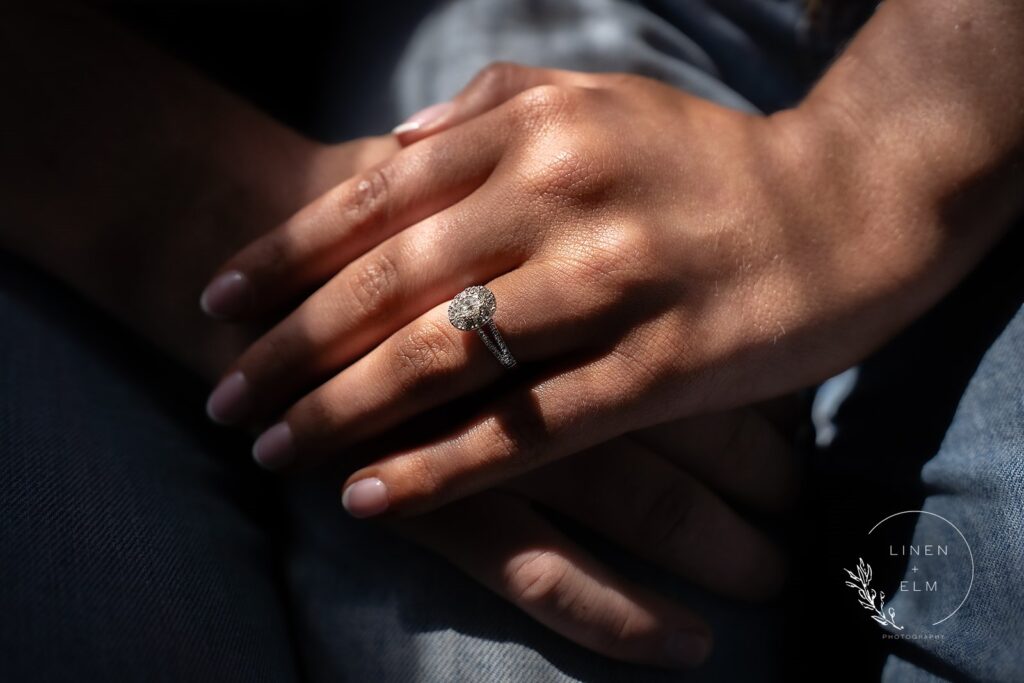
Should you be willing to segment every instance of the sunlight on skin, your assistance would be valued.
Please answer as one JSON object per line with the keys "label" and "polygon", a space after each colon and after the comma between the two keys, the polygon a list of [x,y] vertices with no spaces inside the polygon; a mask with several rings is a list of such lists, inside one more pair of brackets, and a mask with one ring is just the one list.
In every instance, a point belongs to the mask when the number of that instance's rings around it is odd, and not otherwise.
{"label": "sunlight on skin", "polygon": [[[330,379],[333,399],[308,401],[307,431],[293,435],[295,407],[273,434],[297,466],[320,453],[350,458],[382,431],[404,432],[406,418],[443,402],[506,377],[476,338],[448,327],[443,300],[469,284],[489,283],[498,297],[497,320],[514,353],[532,364],[488,405],[480,401],[453,433],[410,450],[395,450],[350,476],[346,485],[378,477],[386,497],[368,502],[376,513],[427,510],[454,498],[460,502],[425,515],[384,522],[437,552],[559,633],[611,657],[668,666],[697,664],[711,648],[705,625],[681,607],[612,576],[517,498],[493,491],[461,498],[499,482],[565,513],[629,548],[623,528],[663,538],[630,549],[705,584],[724,577],[712,553],[707,564],[679,565],[682,550],[714,542],[700,533],[732,527],[720,540],[747,538],[730,562],[734,580],[755,564],[773,566],[757,595],[771,594],[785,571],[773,548],[704,486],[764,510],[777,510],[795,484],[785,474],[753,492],[755,473],[791,462],[766,440],[737,438],[742,412],[687,431],[719,430],[750,468],[736,474],[717,449],[679,458],[653,435],[642,443],[660,476],[637,476],[631,497],[645,503],[609,520],[559,492],[577,457],[600,459],[600,450],[570,455],[604,438],[711,407],[727,408],[797,387],[851,363],[930,305],[973,265],[1017,210],[1022,136],[1020,77],[1023,8],[1016,2],[981,0],[976,3],[891,0],[800,108],[766,120],[736,114],[641,79],[499,66],[487,72],[438,117],[391,136],[328,147],[307,141],[83,9],[63,24],[34,8],[5,8],[1,26],[14,58],[0,61],[0,80],[26,98],[0,110],[4,130],[18,130],[3,188],[2,246],[58,277],[191,369],[212,378],[253,341],[243,358],[267,360],[246,368],[232,404],[245,400],[249,373],[300,378],[282,394],[253,396],[249,406],[271,420],[312,388]],[[280,227],[224,264],[217,275],[235,272],[225,297],[239,299],[246,325],[219,325],[201,317],[195,302],[215,263],[276,225]],[[264,327],[326,282],[335,284],[291,314],[291,338],[256,341]],[[607,482],[623,483],[623,458],[605,458]],[[241,410],[230,416],[242,423],[257,415]],[[207,308],[218,314],[216,291],[206,298]],[[609,499],[628,490],[592,491]],[[152,113],[140,128],[137,111]]]}
{"label": "sunlight on skin", "polygon": [[[223,269],[259,273],[271,257],[288,252],[274,297],[284,296],[291,281],[321,287],[236,361],[230,376],[245,378],[247,405],[283,418],[253,447],[256,460],[270,469],[315,462],[464,395],[490,388],[501,374],[444,323],[444,302],[468,284],[486,284],[498,297],[497,323],[515,356],[523,361],[518,387],[485,397],[479,418],[434,442],[390,454],[350,476],[349,511],[358,516],[426,511],[608,438],[655,422],[760,401],[822,380],[863,358],[948,292],[1001,234],[1020,205],[1021,96],[999,85],[1022,70],[1021,59],[983,60],[979,38],[1009,49],[1021,35],[1021,6],[997,0],[932,4],[908,0],[885,4],[800,106],[769,117],[741,115],[638,76],[569,73],[500,63],[481,73],[453,102],[421,112],[395,130],[404,150],[349,184],[370,189],[370,196],[339,192],[237,254]],[[353,258],[350,235],[364,235],[373,225],[381,228],[378,245]],[[214,419],[240,423],[257,416],[226,403]],[[537,414],[525,427],[506,403],[534,406]],[[950,26],[977,33],[970,42],[950,40]],[[922,150],[943,150],[922,174]],[[335,268],[326,268],[323,253],[335,254]],[[967,203],[985,211],[949,210]],[[556,358],[559,377],[546,376]],[[311,392],[296,398],[296,383]]]}

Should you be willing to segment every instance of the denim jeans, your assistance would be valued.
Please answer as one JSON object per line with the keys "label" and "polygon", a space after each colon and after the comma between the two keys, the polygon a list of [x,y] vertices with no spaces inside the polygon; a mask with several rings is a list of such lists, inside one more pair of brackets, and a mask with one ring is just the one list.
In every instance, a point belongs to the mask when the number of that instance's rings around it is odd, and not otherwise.
{"label": "denim jeans", "polygon": [[[1009,257],[1020,248],[1019,232],[942,305],[861,367],[855,382],[822,409],[832,435],[812,456],[804,527],[797,534],[797,580],[775,604],[738,605],[679,582],[588,538],[595,551],[619,569],[692,605],[716,627],[716,651],[706,667],[691,674],[661,672],[604,660],[548,632],[441,561],[340,511],[336,482],[312,475],[283,478],[259,472],[248,457],[248,442],[207,425],[201,410],[204,388],[59,286],[6,256],[0,267],[0,680],[159,680],[548,681],[773,680],[805,667],[810,648],[831,655],[837,671],[884,672],[887,681],[928,680],[937,676],[1019,681],[1024,669],[1012,646],[1021,621],[1021,471],[1024,289]],[[442,6],[419,26],[394,66],[391,120],[451,95],[480,67],[497,58],[586,70],[609,69],[647,74],[740,110],[770,110],[795,101],[808,86],[827,52],[812,51],[797,3],[789,0],[625,3],[614,0],[556,0],[516,3],[463,0]],[[877,630],[828,624],[850,597],[833,578],[866,518],[913,504],[960,521],[978,559],[977,578],[950,639],[895,648],[879,641]],[[357,131],[344,121],[320,119],[317,134],[337,138]],[[347,86],[338,86],[339,101],[352,102]],[[881,471],[888,488],[871,485]]]}
{"label": "denim jeans", "polygon": [[[946,680],[1024,681],[1021,635],[1024,617],[1024,587],[1018,579],[1024,569],[1022,494],[1024,485],[1024,275],[1017,258],[1024,248],[1024,227],[1019,222],[973,273],[937,306],[855,370],[822,386],[816,407],[819,444],[809,463],[809,490],[802,507],[808,520],[801,533],[794,586],[816,602],[808,618],[818,629],[796,627],[792,635],[795,647],[816,649],[864,675],[883,667],[882,679],[888,683]],[[945,584],[970,588],[961,606],[947,621],[923,629],[907,627],[908,640],[880,640],[883,632],[896,633],[871,621],[835,569],[853,567],[866,548],[866,532],[889,515],[912,510],[924,511],[906,516],[911,523],[889,542],[896,546],[923,548],[936,536],[935,514],[958,528],[973,557],[973,583],[970,563],[944,563],[939,576]],[[929,624],[938,607],[899,587],[916,581],[912,557],[901,573],[883,586],[899,619]]]}
{"label": "denim jeans", "polygon": [[[979,681],[1024,681],[1024,591],[1020,578],[1024,573],[1024,382],[1024,309],[1019,310],[984,356],[957,407],[956,414],[938,452],[924,464],[919,477],[927,494],[921,509],[955,521],[973,548],[976,565],[972,590],[952,622],[946,639],[927,642],[924,646],[889,656],[882,679],[888,683],[934,680],[932,673],[958,672]],[[905,612],[901,593],[892,603],[898,612]],[[910,543],[922,545],[919,529]],[[928,663],[939,663],[929,670]]]}

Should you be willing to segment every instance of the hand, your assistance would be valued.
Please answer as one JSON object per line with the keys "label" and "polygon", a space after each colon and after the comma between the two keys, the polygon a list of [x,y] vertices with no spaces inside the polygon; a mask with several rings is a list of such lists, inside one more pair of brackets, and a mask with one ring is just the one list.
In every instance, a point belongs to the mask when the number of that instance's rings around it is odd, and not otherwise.
{"label": "hand", "polygon": [[[879,223],[864,216],[861,179],[815,143],[820,139],[797,113],[767,118],[736,113],[641,77],[542,71],[505,66],[475,81],[462,99],[501,104],[411,145],[384,163],[334,189],[226,263],[220,276],[240,279],[255,315],[315,289],[295,311],[242,354],[211,398],[212,415],[223,421],[262,420],[286,412],[256,443],[253,454],[268,468],[327,458],[469,393],[480,395],[478,415],[455,430],[385,457],[353,473],[346,485],[346,507],[357,516],[431,509],[626,432],[698,412],[743,405],[818,381],[856,361],[933,300],[939,280],[926,268],[936,249],[911,229],[920,223],[914,203],[886,204]],[[447,322],[446,302],[466,285],[486,282],[499,301],[496,322],[522,366],[512,382],[498,383],[503,371],[475,336],[457,331]],[[907,229],[896,240],[880,238],[895,223]],[[477,89],[498,91],[496,96],[472,96]]]}
{"label": "hand", "polygon": [[[233,209],[248,220],[234,220],[219,226],[217,248],[222,251],[228,242],[239,239],[238,233],[243,233],[246,241],[252,241],[265,234],[271,227],[341,182],[357,176],[392,157],[400,147],[393,136],[366,137],[329,145],[313,142],[295,136],[289,149],[277,159],[267,161],[254,184],[262,190],[246,196],[245,206]],[[230,277],[221,279],[212,286],[206,287],[200,301],[201,308],[211,317],[226,319],[236,318],[245,314],[250,303],[244,292],[238,291],[238,281]],[[278,313],[265,305],[259,313],[266,315]],[[202,222],[202,216],[192,217],[188,224]]]}
{"label": "hand", "polygon": [[[180,215],[159,214],[148,222],[150,230],[125,257],[125,269],[132,269],[132,277],[118,277],[118,281],[132,281],[132,292],[116,299],[131,308],[131,325],[139,327],[162,348],[200,370],[205,378],[214,379],[268,326],[266,319],[255,320],[253,325],[231,326],[212,324],[209,317],[196,314],[195,301],[210,268],[228,253],[268,232],[273,226],[333,186],[391,157],[399,147],[391,136],[369,137],[328,145],[303,140],[278,124],[271,132],[285,132],[297,138],[276,159],[261,158],[256,165],[262,167],[255,180],[241,183],[230,172],[215,173],[203,183],[204,191],[218,198],[215,202],[180,203],[185,209]],[[219,310],[225,315],[231,311],[232,283],[230,279],[218,288],[208,288],[201,304],[208,313]],[[165,234],[158,254],[151,255],[153,234]],[[128,257],[129,253],[146,253],[144,273],[138,267],[139,259]],[[107,277],[113,269],[109,259],[97,261]],[[266,145],[267,130],[261,138]],[[238,160],[238,165],[246,166],[245,160]]]}
{"label": "hand", "polygon": [[425,515],[388,521],[393,529],[445,557],[463,571],[556,632],[604,656],[656,666],[685,667],[698,665],[711,651],[712,634],[709,625],[675,600],[621,577],[559,531],[542,512],[552,509],[594,530],[641,559],[645,559],[694,584],[736,599],[763,599],[777,595],[785,574],[784,556],[766,536],[732,510],[731,501],[758,512],[779,513],[791,504],[796,483],[795,460],[787,442],[760,413],[747,409],[668,424],[623,437],[563,460],[509,483],[507,487],[478,494]]}

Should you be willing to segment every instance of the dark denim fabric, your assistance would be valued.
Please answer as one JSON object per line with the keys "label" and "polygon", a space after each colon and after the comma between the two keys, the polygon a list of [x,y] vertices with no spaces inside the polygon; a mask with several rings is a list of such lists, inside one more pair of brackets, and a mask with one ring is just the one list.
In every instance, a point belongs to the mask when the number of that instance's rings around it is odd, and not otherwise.
{"label": "dark denim fabric", "polygon": [[0,253],[0,613],[0,681],[288,681],[297,679],[286,604],[277,589],[280,559],[271,547],[273,491],[245,454],[244,444],[224,441],[202,418],[200,386],[181,382],[176,373],[91,308]]}
{"label": "dark denim fabric", "polygon": [[[965,680],[1024,681],[1020,623],[1024,612],[1024,586],[1017,577],[1024,571],[1022,497],[1024,490],[1024,311],[1024,273],[1018,258],[1024,251],[1024,224],[1019,224],[992,251],[985,261],[945,300],[861,366],[844,399],[836,400],[833,439],[820,447],[811,462],[811,489],[805,505],[807,518],[795,585],[819,602],[813,618],[822,628],[795,630],[795,645],[815,649],[846,663],[859,677],[874,676],[885,663],[885,681]],[[954,616],[936,628],[913,628],[911,636],[936,635],[935,639],[880,641],[881,630],[863,612],[835,568],[852,567],[863,550],[866,531],[886,516],[906,509],[941,515],[961,529],[974,554],[974,580],[968,598]],[[883,587],[900,617],[921,622],[922,603],[899,592],[893,581]],[[898,543],[920,544],[935,528],[921,518],[906,527]],[[942,570],[942,580],[963,586],[969,584],[969,565],[951,563]],[[908,561],[902,579],[915,579]]]}
{"label": "dark denim fabric", "polygon": [[[1024,680],[1024,569],[1024,405],[1024,309],[1020,310],[987,352],[961,400],[951,426],[937,454],[921,470],[921,481],[927,493],[922,509],[955,521],[972,547],[975,562],[973,584],[961,608],[943,627],[944,639],[923,642],[889,656],[882,679],[888,683],[930,681],[951,671],[975,680],[1012,682]],[[919,604],[903,605],[904,592],[890,603],[909,619]],[[923,544],[921,528],[917,528],[912,543]],[[967,582],[966,568],[962,568],[960,582]]]}
{"label": "dark denim fabric", "polygon": [[[716,653],[707,668],[691,675],[657,672],[605,660],[560,640],[429,554],[342,515],[331,478],[279,478],[259,472],[248,458],[248,444],[205,424],[202,389],[75,297],[5,257],[0,270],[0,680],[165,680],[542,681],[775,680],[824,656],[835,670],[815,674],[871,680],[884,667],[887,681],[947,678],[1023,679],[1011,629],[1020,632],[1021,428],[1023,274],[1012,260],[1021,250],[1020,229],[955,294],[862,367],[847,399],[827,410],[834,432],[813,458],[795,581],[782,602],[747,607],[714,598],[637,564],[594,541],[597,551],[624,571],[677,595],[708,616],[717,630]],[[341,77],[306,122],[325,138],[389,127],[401,115],[450,96],[487,61],[502,59],[579,69],[630,71],[650,75],[738,109],[769,110],[793,101],[814,78],[810,67],[776,78],[791,53],[809,42],[795,1],[765,0],[753,14],[748,0],[627,3],[614,0],[536,0],[522,3],[457,0],[431,14],[394,61],[394,78],[360,82],[373,98],[353,98],[350,82]],[[978,580],[949,641],[885,645],[837,578],[866,522],[911,505],[934,509],[962,521],[978,556]]]}

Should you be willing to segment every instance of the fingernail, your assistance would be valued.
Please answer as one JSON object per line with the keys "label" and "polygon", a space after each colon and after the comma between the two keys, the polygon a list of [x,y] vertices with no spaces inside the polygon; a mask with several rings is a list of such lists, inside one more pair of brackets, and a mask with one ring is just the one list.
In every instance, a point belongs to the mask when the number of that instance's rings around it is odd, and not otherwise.
{"label": "fingernail", "polygon": [[679,631],[670,635],[666,644],[666,652],[669,660],[679,666],[686,667],[693,667],[704,661],[710,652],[710,640],[704,635],[690,631]]}
{"label": "fingernail", "polygon": [[294,457],[294,441],[292,431],[286,422],[281,422],[264,431],[254,443],[252,453],[254,460],[262,467],[269,470],[276,470],[290,463]]}
{"label": "fingernail", "polygon": [[385,511],[389,504],[387,488],[383,481],[377,478],[366,478],[358,481],[348,486],[344,491],[342,497],[342,504],[351,515],[357,518],[363,518],[377,515]]}
{"label": "fingernail", "polygon": [[252,292],[249,279],[246,275],[238,271],[229,271],[218,276],[206,287],[200,298],[200,305],[203,311],[209,316],[222,319],[236,317],[247,312],[251,305]]}
{"label": "fingernail", "polygon": [[453,102],[444,102],[432,105],[417,112],[412,115],[401,124],[395,127],[392,131],[393,135],[398,135],[427,128],[430,124],[434,123],[450,111],[453,105]]}
{"label": "fingernail", "polygon": [[236,371],[223,379],[210,394],[206,406],[207,415],[215,422],[226,425],[236,423],[246,415],[250,406],[250,397],[248,383],[244,375]]}

